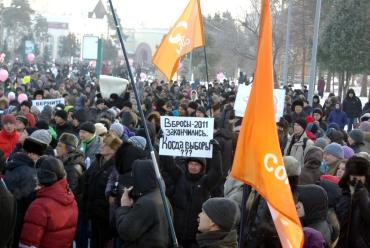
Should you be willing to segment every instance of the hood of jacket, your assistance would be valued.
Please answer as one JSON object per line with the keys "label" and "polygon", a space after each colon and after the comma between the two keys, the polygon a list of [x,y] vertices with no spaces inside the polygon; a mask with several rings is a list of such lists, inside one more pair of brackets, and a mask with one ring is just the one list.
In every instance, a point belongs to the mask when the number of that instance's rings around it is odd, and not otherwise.
{"label": "hood of jacket", "polygon": [[67,206],[72,204],[75,200],[75,198],[73,194],[68,185],[67,179],[64,178],[56,182],[50,186],[41,188],[37,192],[37,198],[50,198],[54,200],[62,205]]}
{"label": "hood of jacket", "polygon": [[134,191],[137,197],[143,196],[147,193],[152,191],[157,188],[157,182],[155,173],[152,162],[151,160],[137,160],[133,163],[132,167],[133,183]]}
{"label": "hood of jacket", "polygon": [[328,197],[326,191],[321,187],[317,185],[302,185],[297,187],[298,196],[298,200],[303,203],[305,214],[301,219],[304,226],[308,226],[316,223],[321,221],[325,221],[327,217],[328,203]]}
{"label": "hood of jacket", "polygon": [[120,146],[115,154],[115,164],[116,168],[119,173],[120,174],[124,174],[131,171],[132,170],[132,166],[135,160],[147,158],[145,152],[141,149],[128,142],[125,142]]}
{"label": "hood of jacket", "polygon": [[312,146],[307,149],[306,150],[304,156],[304,166],[308,168],[319,168],[322,160],[323,160],[323,151],[321,148],[314,146]]}
{"label": "hood of jacket", "polygon": [[31,168],[34,168],[35,164],[33,160],[28,156],[25,153],[19,152],[14,155],[13,159],[7,161],[6,165],[6,169],[9,171],[11,171],[15,169],[16,168],[23,166],[27,166]]}

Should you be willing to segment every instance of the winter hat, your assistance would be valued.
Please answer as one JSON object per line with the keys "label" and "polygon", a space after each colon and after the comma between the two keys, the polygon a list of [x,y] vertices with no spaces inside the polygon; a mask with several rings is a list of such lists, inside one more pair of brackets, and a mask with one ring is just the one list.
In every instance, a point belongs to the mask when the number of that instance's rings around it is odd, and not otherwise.
{"label": "winter hat", "polygon": [[309,115],[308,116],[307,115],[305,119],[307,123],[313,123],[314,121],[314,120],[313,116]]}
{"label": "winter hat", "polygon": [[330,130],[329,128],[327,134],[327,138],[329,138],[332,143],[344,144],[343,143],[344,136],[342,132],[334,129],[332,128]]}
{"label": "winter hat", "polygon": [[370,119],[370,113],[366,113],[360,117],[360,121],[362,122],[367,121]]}
{"label": "winter hat", "polygon": [[325,147],[324,152],[328,153],[334,156],[339,159],[344,159],[344,153],[342,147],[337,143],[331,143]]}
{"label": "winter hat", "polygon": [[324,248],[326,243],[321,232],[309,227],[305,227],[303,228],[304,238],[304,244],[303,248]]}
{"label": "winter hat", "polygon": [[9,123],[14,124],[16,123],[16,118],[15,116],[10,114],[7,114],[3,116],[2,119],[2,123],[5,124]]}
{"label": "winter hat", "polygon": [[123,125],[118,122],[116,122],[112,124],[110,128],[110,131],[114,131],[118,136],[118,137],[122,137],[124,130],[124,129]]}
{"label": "winter hat", "polygon": [[277,121],[277,126],[283,128],[285,130],[287,130],[289,126],[289,124],[282,116],[279,121],[278,123]]}
{"label": "winter hat", "polygon": [[329,124],[327,130],[328,130],[332,128],[336,130],[340,130],[340,128],[338,124],[334,122],[330,123]]}
{"label": "winter hat", "polygon": [[61,118],[66,121],[67,119],[67,113],[63,110],[57,110],[55,113],[56,118],[57,116]]}
{"label": "winter hat", "polygon": [[361,157],[367,159],[370,163],[370,154],[366,152],[360,152],[354,155],[358,156],[356,157]]}
{"label": "winter hat", "polygon": [[42,156],[47,148],[47,144],[44,143],[39,140],[35,139],[31,137],[29,137],[24,140],[22,148],[25,151],[28,153],[32,153]]}
{"label": "winter hat", "polygon": [[30,137],[43,143],[47,145],[51,145],[50,144],[52,140],[52,139],[51,135],[48,130],[40,129],[42,130],[37,130],[33,132],[30,136]]}
{"label": "winter hat", "polygon": [[301,106],[303,109],[304,105],[303,101],[299,100],[297,100],[293,102],[292,105],[292,111],[294,112],[295,111],[295,107],[297,106]]}
{"label": "winter hat", "polygon": [[198,111],[202,112],[205,116],[206,118],[207,116],[206,109],[202,106],[198,106],[197,111]]}
{"label": "winter hat", "polygon": [[344,155],[344,159],[348,159],[352,157],[355,154],[353,149],[347,146],[342,146],[343,153]]}
{"label": "winter hat", "polygon": [[77,137],[73,134],[69,133],[63,133],[59,139],[59,143],[60,142],[64,144],[72,150],[76,150],[78,146],[79,141]]}
{"label": "winter hat", "polygon": [[237,204],[232,200],[227,198],[217,197],[215,198],[211,198],[204,202],[202,206],[203,210],[211,220],[223,230],[229,232],[235,227],[238,222],[240,218],[239,208]]}
{"label": "winter hat", "polygon": [[370,122],[368,121],[364,121],[360,123],[359,129],[364,132],[370,132]]}
{"label": "winter hat", "polygon": [[323,113],[322,110],[320,108],[316,108],[313,110],[313,114],[316,113],[320,114],[322,117]]}
{"label": "winter hat", "polygon": [[307,126],[307,121],[304,119],[298,119],[294,121],[296,122],[294,123],[297,123],[299,125],[305,130]]}
{"label": "winter hat", "polygon": [[16,116],[16,121],[19,121],[23,123],[25,127],[26,126],[27,127],[29,123],[28,119],[24,116],[20,115]]}
{"label": "winter hat", "polygon": [[16,99],[15,93],[13,92],[9,92],[7,96],[9,101],[9,102]]}
{"label": "winter hat", "polygon": [[43,120],[38,120],[40,121],[37,121],[35,126],[39,129],[43,129],[48,130],[49,128],[49,126],[47,122]]}
{"label": "winter hat", "polygon": [[204,169],[206,165],[206,160],[207,159],[203,158],[190,157],[186,159],[186,164],[187,164],[192,161],[200,163],[203,167]]}
{"label": "winter hat", "polygon": [[128,139],[129,143],[130,142],[135,146],[143,150],[145,150],[146,146],[146,142],[147,143],[145,138],[140,136],[133,136]]}
{"label": "winter hat", "polygon": [[349,134],[349,135],[355,143],[362,143],[364,140],[364,136],[363,132],[359,129],[356,129],[352,130]]}
{"label": "winter hat", "polygon": [[194,111],[198,108],[198,104],[195,102],[191,102],[188,104],[188,108],[194,109]]}
{"label": "winter hat", "polygon": [[54,184],[56,182],[64,178],[65,176],[65,172],[63,164],[60,160],[55,158],[51,156],[46,156],[45,158],[41,158],[40,165],[39,170],[38,168],[37,174],[38,180],[40,184],[46,186],[50,186]]}
{"label": "winter hat", "polygon": [[350,175],[362,176],[366,176],[368,181],[370,166],[370,162],[366,159],[362,157],[356,156],[354,156],[348,160],[346,164],[345,171],[344,175],[343,176],[339,182],[339,187],[344,188],[348,187],[348,183],[350,180]]}
{"label": "winter hat", "polygon": [[30,109],[32,106],[32,102],[31,102],[27,100],[23,101],[20,105],[21,107],[24,106],[28,107]]}
{"label": "winter hat", "polygon": [[108,131],[106,127],[105,127],[103,123],[97,123],[93,124],[95,125],[95,134],[99,136],[100,136],[107,133]]}
{"label": "winter hat", "polygon": [[104,138],[103,140],[104,144],[111,148],[113,150],[117,151],[120,146],[121,146],[122,142],[123,141],[119,138],[111,134],[107,134]]}
{"label": "winter hat", "polygon": [[321,148],[322,149],[324,149],[328,144],[328,142],[326,138],[318,138],[315,143],[314,145]]}
{"label": "winter hat", "polygon": [[85,122],[80,125],[80,130],[82,130],[92,134],[95,134],[96,128],[95,130],[95,125],[91,122]]}
{"label": "winter hat", "polygon": [[295,157],[291,156],[285,156],[284,155],[283,160],[285,166],[286,172],[288,177],[293,176],[300,176],[301,172],[301,167],[302,167],[299,162]]}

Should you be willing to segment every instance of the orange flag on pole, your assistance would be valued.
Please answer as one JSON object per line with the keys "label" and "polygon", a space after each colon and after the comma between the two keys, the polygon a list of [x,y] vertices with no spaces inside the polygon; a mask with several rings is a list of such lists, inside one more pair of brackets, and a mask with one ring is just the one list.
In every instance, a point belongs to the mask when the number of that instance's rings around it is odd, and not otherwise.
{"label": "orange flag on pole", "polygon": [[184,11],[173,27],[165,37],[154,55],[152,59],[152,63],[166,76],[168,80],[172,79],[173,74],[177,71],[177,67],[180,57],[190,52],[195,48],[200,47],[205,45],[205,41],[203,29],[203,23],[200,4],[199,0],[191,0]]}
{"label": "orange flag on pole", "polygon": [[284,248],[298,248],[303,246],[303,231],[296,210],[280,150],[275,120],[273,89],[272,35],[272,29],[270,7],[270,0],[262,0],[262,7],[257,58],[256,64],[255,77],[241,129],[231,172],[232,176],[252,186],[261,194],[268,203],[273,220],[280,239],[281,243]]}

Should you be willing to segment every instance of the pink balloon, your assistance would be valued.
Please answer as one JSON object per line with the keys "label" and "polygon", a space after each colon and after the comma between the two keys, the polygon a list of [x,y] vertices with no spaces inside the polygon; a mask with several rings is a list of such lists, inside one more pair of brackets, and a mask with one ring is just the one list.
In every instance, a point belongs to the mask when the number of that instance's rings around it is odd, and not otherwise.
{"label": "pink balloon", "polygon": [[7,70],[3,69],[0,69],[0,80],[1,82],[5,82],[8,78],[9,75]]}
{"label": "pink balloon", "polygon": [[33,62],[35,58],[35,55],[32,53],[31,53],[27,55],[27,59],[29,62]]}
{"label": "pink balloon", "polygon": [[28,98],[26,94],[24,93],[22,93],[18,95],[18,99],[17,99],[19,104],[21,104],[23,102],[28,100]]}
{"label": "pink balloon", "polygon": [[6,57],[5,53],[1,53],[0,56],[0,58],[5,58]]}

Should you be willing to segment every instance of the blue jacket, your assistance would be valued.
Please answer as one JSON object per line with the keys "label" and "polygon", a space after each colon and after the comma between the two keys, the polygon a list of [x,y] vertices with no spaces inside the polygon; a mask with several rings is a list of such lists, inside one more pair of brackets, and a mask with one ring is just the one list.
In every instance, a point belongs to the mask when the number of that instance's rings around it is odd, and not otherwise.
{"label": "blue jacket", "polygon": [[333,123],[337,123],[341,129],[344,129],[344,127],[347,123],[347,116],[345,112],[344,112],[339,109],[334,109],[336,110],[331,111],[329,115],[328,122],[329,124],[335,122]]}

